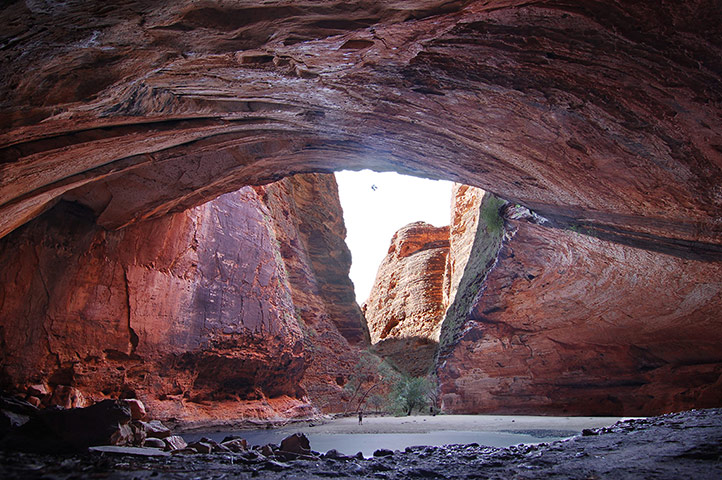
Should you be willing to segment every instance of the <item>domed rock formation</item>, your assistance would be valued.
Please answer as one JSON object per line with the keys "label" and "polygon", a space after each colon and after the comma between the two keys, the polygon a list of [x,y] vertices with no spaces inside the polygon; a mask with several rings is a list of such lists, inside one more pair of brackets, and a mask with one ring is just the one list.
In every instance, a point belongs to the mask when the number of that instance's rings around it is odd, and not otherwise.
{"label": "domed rock formation", "polygon": [[398,368],[413,375],[424,375],[431,367],[444,314],[443,296],[444,273],[449,247],[449,227],[433,227],[423,222],[414,222],[394,233],[387,255],[379,268],[376,279],[364,308],[364,312],[374,350],[384,357],[391,359]]}
{"label": "domed rock formation", "polygon": [[453,180],[481,187],[529,207],[560,225],[582,224],[603,238],[690,258],[721,259],[722,240],[720,176],[722,165],[721,103],[722,13],[717,2],[622,2],[598,0],[528,2],[500,0],[312,3],[222,1],[213,3],[165,0],[146,4],[134,2],[12,2],[0,11],[0,112],[0,235],[4,235],[64,198],[89,207],[103,227],[114,228],[191,207],[247,184],[262,184],[293,173],[365,167]]}

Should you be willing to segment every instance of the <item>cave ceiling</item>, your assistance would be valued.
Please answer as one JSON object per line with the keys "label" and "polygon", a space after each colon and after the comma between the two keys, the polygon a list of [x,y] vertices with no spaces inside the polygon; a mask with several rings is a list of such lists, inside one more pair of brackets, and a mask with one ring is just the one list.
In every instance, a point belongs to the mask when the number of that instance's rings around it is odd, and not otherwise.
{"label": "cave ceiling", "polygon": [[538,211],[556,225],[578,228],[598,236],[683,257],[722,260],[722,5],[716,0],[619,2],[610,0],[490,1],[133,1],[107,2],[30,0],[10,2],[0,10],[0,237],[65,199],[91,207],[100,225],[111,229],[194,206],[247,184],[263,184],[293,173],[367,168],[456,181],[477,186]]}

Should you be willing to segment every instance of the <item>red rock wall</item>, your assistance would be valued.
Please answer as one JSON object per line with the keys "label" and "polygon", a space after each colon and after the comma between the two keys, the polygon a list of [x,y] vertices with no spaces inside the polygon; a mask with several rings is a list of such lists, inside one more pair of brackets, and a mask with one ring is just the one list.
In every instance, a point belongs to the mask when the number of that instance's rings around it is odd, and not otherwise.
{"label": "red rock wall", "polygon": [[444,410],[456,413],[529,413],[603,415],[645,415],[685,409],[719,406],[722,396],[722,331],[719,327],[719,312],[722,307],[722,264],[684,260],[611,243],[572,231],[548,228],[517,219],[507,224],[516,231],[512,238],[504,242],[496,264],[473,303],[468,322],[464,325],[459,341],[438,366]]}
{"label": "red rock wall", "polygon": [[352,258],[344,240],[346,232],[336,183],[333,175],[297,175],[264,187],[255,188],[271,212],[282,257],[286,267],[297,320],[304,334],[305,369],[300,384],[314,404],[327,413],[344,411],[346,404],[343,386],[354,373],[358,362],[360,349],[368,346],[367,333],[362,313],[355,300],[353,285],[348,275]]}
{"label": "red rock wall", "polygon": [[719,261],[722,256],[722,98],[722,14],[717,1],[519,0],[416,0],[389,2],[376,0],[293,2],[283,0],[202,2],[171,0],[88,2],[10,2],[0,13],[0,237],[52,206],[60,197],[84,203],[98,215],[98,224],[111,228],[195,206],[245,185],[266,183],[294,173],[351,168],[391,170],[476,185],[531,208],[561,224],[581,223],[607,238],[681,256]]}
{"label": "red rock wall", "polygon": [[[0,332],[3,384],[16,387],[45,382],[54,390],[69,391],[77,405],[102,397],[137,394],[156,415],[194,421],[244,417],[291,416],[309,411],[302,385],[307,365],[308,340],[295,314],[314,298],[312,293],[305,298],[293,297],[295,278],[289,280],[287,262],[282,256],[273,213],[250,186],[194,209],[111,232],[95,226],[86,209],[65,202],[4,240],[0,261]],[[318,181],[325,190],[334,179],[315,177],[283,181],[298,188],[282,193],[284,203],[294,205],[294,197],[308,197]],[[344,308],[353,312],[354,301],[327,314],[325,329],[353,355],[333,322],[343,326],[355,340],[363,336],[359,327],[352,333],[347,319],[339,320],[335,315]],[[308,253],[296,261],[314,283],[328,282],[332,268],[348,269],[348,254],[317,277]],[[343,225],[337,201],[317,203],[314,207],[335,220],[330,229]],[[295,218],[290,230],[314,229],[302,218]],[[343,230],[335,237],[338,252],[342,250]],[[334,191],[329,188],[326,199],[333,199]]]}
{"label": "red rock wall", "polygon": [[389,250],[379,269],[364,310],[372,344],[380,355],[390,359],[399,369],[415,375],[425,375],[431,367],[444,314],[444,273],[449,247],[449,227],[437,227],[421,222],[414,222],[402,228],[394,234]]}
{"label": "red rock wall", "polygon": [[481,203],[485,193],[481,189],[457,183],[453,185],[449,238],[449,251],[444,278],[444,304],[446,308],[453,303],[467,265],[479,223]]}

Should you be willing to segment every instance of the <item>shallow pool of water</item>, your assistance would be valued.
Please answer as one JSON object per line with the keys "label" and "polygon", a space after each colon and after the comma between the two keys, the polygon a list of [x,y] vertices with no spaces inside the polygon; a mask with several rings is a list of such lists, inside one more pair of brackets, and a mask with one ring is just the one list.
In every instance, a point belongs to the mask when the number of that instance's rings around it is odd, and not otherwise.
{"label": "shallow pool of water", "polygon": [[321,433],[303,432],[302,427],[296,430],[283,428],[278,430],[251,430],[184,435],[188,442],[204,436],[220,442],[228,435],[234,434],[246,439],[250,445],[278,444],[286,437],[301,430],[309,439],[312,450],[322,452],[334,449],[344,454],[352,455],[360,451],[367,457],[372,455],[378,449],[402,450],[410,446],[428,445],[437,446],[452,444],[476,444],[494,447],[505,447],[522,443],[529,444],[553,441],[569,437],[579,433],[575,431],[504,432],[496,431],[452,431],[446,430],[421,433]]}

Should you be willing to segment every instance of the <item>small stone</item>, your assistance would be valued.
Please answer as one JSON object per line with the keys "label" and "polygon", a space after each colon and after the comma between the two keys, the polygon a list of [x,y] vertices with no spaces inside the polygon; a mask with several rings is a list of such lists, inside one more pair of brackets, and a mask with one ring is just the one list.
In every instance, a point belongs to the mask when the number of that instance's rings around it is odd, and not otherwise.
{"label": "small stone", "polygon": [[133,421],[130,425],[133,432],[133,441],[134,445],[142,445],[147,437],[147,433],[144,426],[141,422],[137,421]]}
{"label": "small stone", "polygon": [[265,469],[267,469],[273,471],[282,471],[291,468],[290,465],[280,462],[273,460],[267,460],[263,465]]}
{"label": "small stone", "polygon": [[391,456],[395,454],[392,450],[384,449],[379,449],[375,451],[374,450],[373,456],[376,457],[382,457]]}
{"label": "small stone", "polygon": [[275,454],[274,449],[273,451],[273,446],[269,444],[262,446],[260,450],[261,454],[262,454],[267,457],[273,457]]}
{"label": "small stone", "polygon": [[[187,447],[186,441],[180,436],[175,435],[171,435],[161,440],[165,443],[166,449],[173,451],[183,449]],[[150,439],[155,437],[149,437],[146,441]]]}
{"label": "small stone", "polygon": [[198,453],[202,453],[207,454],[212,452],[213,448],[211,444],[200,441],[196,441],[189,444],[188,443],[188,447],[193,449],[197,451]]}
{"label": "small stone", "polygon": [[330,450],[329,450],[325,453],[324,457],[327,458],[337,459],[342,456],[337,450],[333,449],[332,449]]}
{"label": "small stone", "polygon": [[133,442],[134,435],[130,425],[126,424],[122,425],[119,425],[117,430],[112,434],[110,438],[110,442],[112,445],[121,446],[131,445]]}
{"label": "small stone", "polygon": [[142,443],[143,448],[144,447],[149,447],[154,448],[165,449],[166,445],[165,441],[161,439],[157,438],[146,438]]}
{"label": "small stone", "polygon": [[590,429],[583,429],[582,432],[582,436],[594,436],[599,435],[598,431]]}
{"label": "small stone", "polygon": [[50,390],[47,384],[43,383],[35,384],[27,386],[27,391],[28,395],[36,397],[43,398],[50,394]]}
{"label": "small stone", "polygon": [[248,445],[246,439],[236,438],[226,441],[222,442],[221,445],[227,448],[231,451],[236,453],[245,451],[248,449]]}
{"label": "small stone", "polygon": [[196,449],[189,447],[185,447],[185,448],[173,450],[171,452],[172,455],[193,455],[199,453]]}

